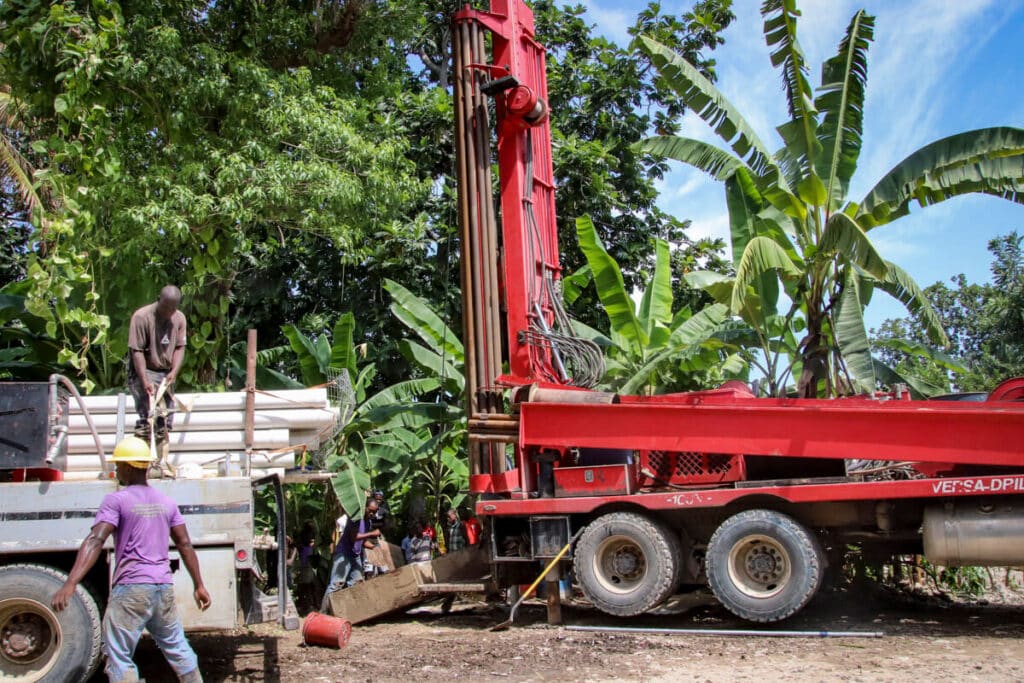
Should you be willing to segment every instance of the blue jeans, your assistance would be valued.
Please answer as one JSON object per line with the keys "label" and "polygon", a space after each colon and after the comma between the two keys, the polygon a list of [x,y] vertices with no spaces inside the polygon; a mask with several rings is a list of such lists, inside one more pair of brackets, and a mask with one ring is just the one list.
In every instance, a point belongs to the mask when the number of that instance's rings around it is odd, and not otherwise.
{"label": "blue jeans", "polygon": [[321,604],[321,612],[325,611],[329,603],[329,597],[331,593],[353,585],[363,579],[363,570],[361,558],[352,558],[341,552],[334,555],[328,587]]}
{"label": "blue jeans", "polygon": [[133,682],[138,680],[138,671],[132,660],[135,649],[144,629],[148,630],[170,665],[179,678],[200,682],[197,657],[185,638],[183,628],[176,611],[173,586],[169,584],[119,584],[112,589],[103,621],[103,650],[107,657],[105,670],[111,683]]}

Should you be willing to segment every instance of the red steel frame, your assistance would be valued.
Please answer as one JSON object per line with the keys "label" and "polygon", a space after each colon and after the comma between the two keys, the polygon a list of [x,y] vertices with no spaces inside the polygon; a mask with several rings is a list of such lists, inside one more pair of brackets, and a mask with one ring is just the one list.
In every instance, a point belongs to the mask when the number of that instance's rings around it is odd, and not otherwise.
{"label": "red steel frame", "polygon": [[[510,515],[591,513],[604,505],[626,503],[653,510],[723,506],[746,496],[770,496],[795,503],[892,498],[919,498],[1024,493],[1024,404],[1005,402],[969,403],[915,401],[762,399],[731,389],[650,397],[622,397],[618,404],[556,403],[521,403],[514,470],[471,476],[470,488],[473,493],[508,493],[510,498],[478,502],[478,514]],[[546,115],[528,122],[523,116],[538,100],[545,107],[547,95],[544,50],[534,39],[533,13],[519,0],[492,0],[489,13],[465,8],[456,15],[456,21],[474,21],[491,32],[493,64],[472,65],[496,78],[513,75],[518,85],[495,96],[502,214],[504,297],[508,329],[508,374],[494,379],[499,384],[549,383],[555,375],[548,352],[523,342],[519,332],[528,329],[539,301],[547,324],[552,320],[543,280],[559,276],[550,133]],[[560,453],[587,448],[841,459],[895,460],[922,463],[922,472],[947,472],[950,476],[900,481],[823,483],[706,488],[681,491],[650,491],[629,495],[531,499],[538,467],[530,456],[543,451]],[[961,477],[958,466],[1001,466],[1017,473]],[[994,391],[994,399],[1024,397],[1024,384]],[[529,184],[525,172],[528,154],[532,152],[533,180]],[[531,212],[536,218],[536,229],[530,224]]]}
{"label": "red steel frame", "polygon": [[[498,154],[501,195],[504,301],[507,322],[508,374],[494,379],[498,384],[511,385],[529,384],[539,379],[552,381],[558,377],[547,350],[525,343],[518,332],[528,329],[535,318],[534,305],[539,304],[548,327],[554,320],[544,278],[560,279],[550,127],[546,114],[530,121],[529,116],[537,103],[546,111],[547,92],[545,50],[534,38],[533,12],[520,0],[492,0],[490,12],[464,8],[455,15],[455,22],[474,21],[491,32],[492,65],[474,65],[496,79],[507,75],[516,79],[517,85],[495,97],[498,140]],[[532,158],[532,183],[526,175],[530,154]]]}

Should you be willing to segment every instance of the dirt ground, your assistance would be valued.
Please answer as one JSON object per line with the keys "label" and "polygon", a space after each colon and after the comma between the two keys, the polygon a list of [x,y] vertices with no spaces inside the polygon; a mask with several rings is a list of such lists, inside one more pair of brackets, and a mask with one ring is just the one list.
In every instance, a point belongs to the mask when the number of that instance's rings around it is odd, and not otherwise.
{"label": "dirt ground", "polygon": [[[774,628],[792,630],[882,632],[878,638],[723,637],[679,634],[665,635],[575,631],[546,625],[543,603],[524,604],[511,631],[491,632],[488,627],[507,618],[504,606],[468,601],[458,601],[450,614],[444,615],[436,604],[355,627],[349,645],[342,651],[304,645],[299,631],[286,632],[265,626],[228,634],[191,635],[206,681],[268,682],[373,681],[635,681],[958,681],[1024,681],[1024,605],[946,602],[936,599],[910,599],[897,594],[844,592],[820,595],[802,614]],[[563,607],[564,624],[697,629],[750,628],[714,604],[676,608],[676,612],[620,621],[579,603]],[[141,642],[136,658],[148,683],[175,680],[156,647],[148,640]]]}

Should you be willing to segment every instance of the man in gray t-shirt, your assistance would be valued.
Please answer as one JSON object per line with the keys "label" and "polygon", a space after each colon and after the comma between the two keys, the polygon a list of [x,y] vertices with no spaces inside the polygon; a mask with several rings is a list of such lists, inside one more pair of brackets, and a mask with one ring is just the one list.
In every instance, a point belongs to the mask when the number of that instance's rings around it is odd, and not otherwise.
{"label": "man in gray t-shirt", "polygon": [[[181,292],[176,286],[168,285],[163,288],[156,302],[140,308],[134,312],[131,319],[128,338],[129,358],[128,383],[139,418],[136,423],[136,435],[145,439],[149,438],[150,418],[150,402],[156,400],[158,408],[153,425],[158,440],[166,442],[167,432],[173,428],[174,403],[173,387],[181,368],[184,357],[186,338],[186,319],[179,309],[181,301]],[[157,395],[161,384],[165,385],[164,393]]]}

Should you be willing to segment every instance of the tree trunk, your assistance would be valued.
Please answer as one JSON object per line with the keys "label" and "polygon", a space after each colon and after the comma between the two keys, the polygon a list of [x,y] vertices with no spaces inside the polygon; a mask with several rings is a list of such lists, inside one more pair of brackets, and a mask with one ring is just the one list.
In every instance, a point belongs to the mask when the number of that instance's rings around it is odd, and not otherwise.
{"label": "tree trunk", "polygon": [[797,386],[797,398],[818,398],[818,386],[820,381],[828,377],[828,347],[822,343],[822,333],[824,318],[820,297],[814,296],[807,303],[807,333],[800,343],[803,367]]}

